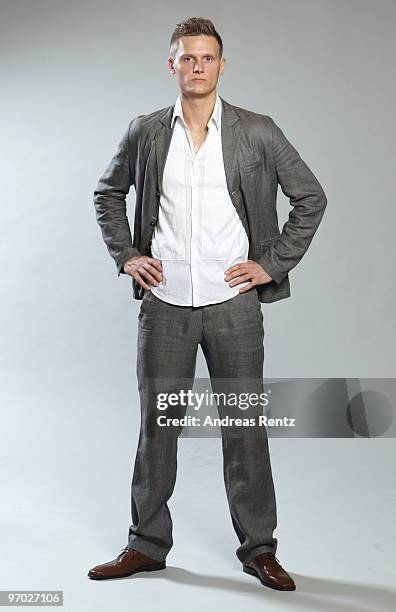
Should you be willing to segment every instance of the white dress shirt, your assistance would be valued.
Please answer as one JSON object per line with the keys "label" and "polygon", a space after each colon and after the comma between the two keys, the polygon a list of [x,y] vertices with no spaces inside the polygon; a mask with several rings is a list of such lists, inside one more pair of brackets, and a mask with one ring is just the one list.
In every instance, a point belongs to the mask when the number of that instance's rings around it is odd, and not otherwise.
{"label": "white dress shirt", "polygon": [[224,271],[234,264],[247,261],[249,246],[248,237],[228,192],[224,167],[221,134],[221,99],[217,93],[214,109],[208,123],[208,132],[196,155],[190,131],[184,120],[180,94],[175,104],[172,122],[176,121],[165,165],[159,207],[158,220],[153,232],[151,249],[152,257],[162,261],[163,279],[159,285],[151,288],[152,293],[160,299],[172,304],[186,306],[200,306],[217,303],[230,299],[239,293],[239,289],[247,285],[247,281],[231,288],[224,278]]}

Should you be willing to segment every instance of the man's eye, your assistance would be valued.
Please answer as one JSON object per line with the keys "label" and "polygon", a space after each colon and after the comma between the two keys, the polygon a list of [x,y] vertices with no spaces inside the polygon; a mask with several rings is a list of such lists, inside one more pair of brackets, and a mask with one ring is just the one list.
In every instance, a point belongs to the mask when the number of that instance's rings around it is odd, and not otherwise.
{"label": "man's eye", "polygon": [[210,56],[207,56],[208,61],[209,60],[210,60],[214,59]]}

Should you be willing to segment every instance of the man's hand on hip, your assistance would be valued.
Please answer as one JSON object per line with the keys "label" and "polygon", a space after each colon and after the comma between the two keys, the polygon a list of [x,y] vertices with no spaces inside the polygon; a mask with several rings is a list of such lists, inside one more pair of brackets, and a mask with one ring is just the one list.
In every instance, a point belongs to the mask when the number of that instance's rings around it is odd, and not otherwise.
{"label": "man's hand on hip", "polygon": [[123,266],[124,272],[136,279],[140,286],[150,291],[152,285],[157,286],[162,280],[162,265],[161,261],[147,256],[135,256],[126,261]]}
{"label": "man's hand on hip", "polygon": [[272,279],[262,267],[256,262],[252,260],[246,260],[248,261],[236,264],[224,271],[224,279],[227,283],[230,279],[235,279],[228,285],[231,287],[250,281],[247,285],[240,289],[239,294],[248,291],[257,285],[264,284],[270,282]]}

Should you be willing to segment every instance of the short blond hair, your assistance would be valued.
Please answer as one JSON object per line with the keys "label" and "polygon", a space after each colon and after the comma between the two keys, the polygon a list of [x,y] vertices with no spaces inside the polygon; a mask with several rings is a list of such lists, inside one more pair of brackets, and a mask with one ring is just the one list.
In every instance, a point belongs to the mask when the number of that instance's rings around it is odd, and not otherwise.
{"label": "short blond hair", "polygon": [[203,17],[191,17],[178,24],[172,34],[170,41],[170,52],[173,58],[176,52],[178,40],[182,37],[187,36],[207,35],[215,37],[219,46],[219,56],[221,59],[223,52],[223,45],[222,40],[211,20]]}

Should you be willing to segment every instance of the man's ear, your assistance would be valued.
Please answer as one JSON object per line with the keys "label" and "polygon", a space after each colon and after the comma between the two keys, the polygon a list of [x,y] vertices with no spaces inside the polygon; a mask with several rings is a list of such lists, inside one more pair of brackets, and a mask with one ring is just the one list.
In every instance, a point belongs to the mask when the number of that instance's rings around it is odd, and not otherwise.
{"label": "man's ear", "polygon": [[174,58],[170,57],[169,56],[167,62],[170,72],[174,74],[175,73],[174,64]]}

